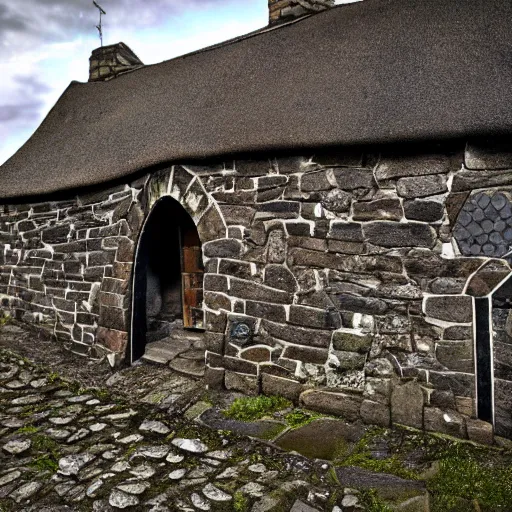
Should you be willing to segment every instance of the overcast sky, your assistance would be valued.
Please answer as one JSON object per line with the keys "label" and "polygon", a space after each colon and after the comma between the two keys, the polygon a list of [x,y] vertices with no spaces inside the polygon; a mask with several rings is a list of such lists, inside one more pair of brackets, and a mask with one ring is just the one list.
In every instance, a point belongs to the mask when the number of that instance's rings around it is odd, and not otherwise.
{"label": "overcast sky", "polygon": [[[72,80],[84,82],[88,80],[88,60],[92,50],[100,45],[96,25],[99,20],[99,13],[90,0],[0,0],[0,165],[11,156],[32,134]],[[157,63],[263,27],[268,23],[268,0],[97,0],[107,13],[103,18],[104,46],[122,41],[128,45],[145,64]],[[348,3],[355,0],[339,0],[335,3]]]}

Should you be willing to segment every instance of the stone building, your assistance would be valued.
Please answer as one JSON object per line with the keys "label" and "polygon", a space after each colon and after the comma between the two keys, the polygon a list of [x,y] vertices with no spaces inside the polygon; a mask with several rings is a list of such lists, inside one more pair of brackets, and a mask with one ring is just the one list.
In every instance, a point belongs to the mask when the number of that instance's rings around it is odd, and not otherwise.
{"label": "stone building", "polygon": [[89,358],[106,358],[114,365],[129,364],[142,357],[167,363],[179,371],[205,377],[207,384],[255,393],[280,394],[311,408],[376,425],[403,424],[491,443],[493,434],[512,439],[512,269],[512,62],[510,56],[512,5],[500,0],[467,0],[463,3],[440,0],[371,0],[335,7],[327,0],[269,0],[270,25],[262,30],[161,64],[146,66],[122,43],[93,51],[90,83],[72,82],[30,140],[0,168],[0,298],[3,313],[47,331],[68,349]]}

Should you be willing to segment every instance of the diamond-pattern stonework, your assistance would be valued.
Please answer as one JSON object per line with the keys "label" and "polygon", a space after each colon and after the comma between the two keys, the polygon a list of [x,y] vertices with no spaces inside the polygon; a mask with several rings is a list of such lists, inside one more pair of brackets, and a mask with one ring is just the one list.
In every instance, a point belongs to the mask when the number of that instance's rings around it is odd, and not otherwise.
{"label": "diamond-pattern stonework", "polygon": [[502,257],[509,252],[512,245],[512,207],[510,193],[501,191],[487,191],[474,194],[468,200],[459,214],[453,232],[461,253],[466,256]]}

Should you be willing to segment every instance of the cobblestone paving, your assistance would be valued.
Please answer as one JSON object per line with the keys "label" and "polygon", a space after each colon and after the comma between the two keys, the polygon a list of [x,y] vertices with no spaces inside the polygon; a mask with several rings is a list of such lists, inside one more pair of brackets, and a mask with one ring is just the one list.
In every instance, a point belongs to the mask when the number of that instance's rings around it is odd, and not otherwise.
{"label": "cobblestone paving", "polygon": [[129,403],[104,391],[80,388],[8,350],[0,349],[0,511],[105,511],[122,509],[161,512],[167,511],[228,510],[261,512],[275,510],[312,511],[316,510],[343,511],[359,510],[353,491],[341,489],[332,477],[333,473],[328,464],[284,453],[262,443],[227,432],[212,430],[181,418],[173,418],[156,406],[135,401]]}

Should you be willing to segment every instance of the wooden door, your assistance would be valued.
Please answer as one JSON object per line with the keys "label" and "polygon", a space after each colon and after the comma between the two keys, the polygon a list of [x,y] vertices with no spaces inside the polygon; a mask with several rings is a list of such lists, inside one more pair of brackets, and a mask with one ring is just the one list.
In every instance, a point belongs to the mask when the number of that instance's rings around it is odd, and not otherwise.
{"label": "wooden door", "polygon": [[203,282],[204,270],[202,260],[202,251],[199,238],[195,229],[189,229],[182,232],[182,290],[183,322],[184,328],[195,329],[204,329],[204,313],[202,308],[203,296]]}

